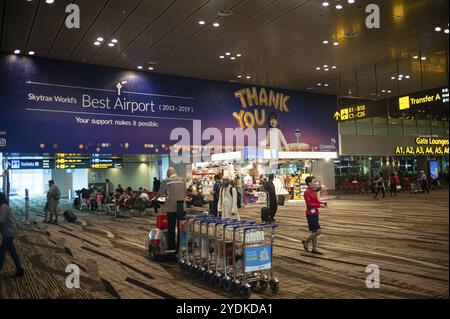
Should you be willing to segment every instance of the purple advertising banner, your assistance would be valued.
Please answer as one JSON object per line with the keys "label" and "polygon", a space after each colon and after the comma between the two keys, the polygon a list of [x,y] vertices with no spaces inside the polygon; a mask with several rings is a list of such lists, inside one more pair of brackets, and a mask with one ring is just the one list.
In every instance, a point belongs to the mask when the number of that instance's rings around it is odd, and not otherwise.
{"label": "purple advertising banner", "polygon": [[[104,153],[127,154],[168,153],[170,146],[176,144],[178,140],[170,138],[174,128],[184,128],[192,133],[194,120],[201,121],[201,129],[216,128],[223,132],[228,128],[267,128],[270,116],[277,118],[277,124],[291,151],[337,151],[338,132],[336,123],[330,115],[335,112],[336,96],[301,92],[243,84],[204,80],[126,70],[23,56],[0,54],[0,110],[0,153]],[[202,140],[202,146],[210,141]]]}

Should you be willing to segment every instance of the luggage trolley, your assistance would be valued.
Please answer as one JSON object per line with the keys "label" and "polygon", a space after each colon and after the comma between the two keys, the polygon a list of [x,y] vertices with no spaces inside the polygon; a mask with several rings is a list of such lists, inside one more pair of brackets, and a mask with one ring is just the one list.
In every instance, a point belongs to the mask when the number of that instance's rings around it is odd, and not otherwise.
{"label": "luggage trolley", "polygon": [[[274,233],[277,225],[271,224],[262,224],[260,225],[236,228],[234,232],[235,239],[234,242],[240,245],[236,251],[242,255],[242,263],[233,262],[233,283],[238,286],[239,292],[243,298],[249,298],[253,289],[255,289],[259,283],[261,290],[264,291],[269,285],[273,293],[279,292],[279,281],[273,274],[273,249]],[[232,257],[236,258],[236,254]]]}
{"label": "luggage trolley", "polygon": [[216,233],[216,256],[214,282],[214,286],[217,288],[223,287],[227,291],[231,291],[231,282],[233,258],[234,253],[233,236],[234,229],[241,227],[255,225],[255,222],[232,220],[225,220],[221,227],[220,231]]}
{"label": "luggage trolley", "polygon": [[193,253],[194,255],[194,221],[198,219],[204,219],[206,216],[183,216],[180,221],[180,235],[179,258],[179,266],[183,272],[191,272],[194,262]]}

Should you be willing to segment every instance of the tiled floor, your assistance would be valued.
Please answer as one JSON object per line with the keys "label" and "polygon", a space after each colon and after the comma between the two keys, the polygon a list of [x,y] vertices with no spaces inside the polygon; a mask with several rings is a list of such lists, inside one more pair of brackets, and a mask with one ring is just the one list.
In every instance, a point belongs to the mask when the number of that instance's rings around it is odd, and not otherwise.
{"label": "tiled floor", "polygon": [[[321,218],[323,234],[319,239],[319,246],[325,255],[317,256],[300,251],[299,240],[308,236],[303,203],[291,204],[280,208],[277,215],[278,228],[274,248],[274,271],[280,282],[280,292],[275,296],[269,290],[264,293],[254,293],[251,298],[449,298],[449,232],[448,224],[449,194],[447,189],[428,194],[401,194],[396,198],[374,200],[368,195],[347,195],[329,202],[329,208],[322,211]],[[238,296],[215,289],[205,283],[194,280],[183,274],[175,263],[169,261],[156,263],[147,258],[144,243],[147,233],[155,225],[155,217],[143,217],[133,214],[125,218],[116,219],[100,213],[76,213],[84,224],[70,224],[61,219],[59,225],[41,224],[43,200],[33,199],[32,204],[32,225],[21,227],[16,244],[26,269],[25,278],[13,279],[8,277],[14,270],[9,256],[0,276],[0,298],[238,298]],[[73,263],[81,267],[81,289],[66,289],[66,266]],[[365,284],[366,268],[370,264],[379,265],[381,285],[379,289],[368,289]],[[241,208],[240,214],[243,219],[258,219],[260,207]],[[20,221],[24,202],[14,198],[12,205]]]}

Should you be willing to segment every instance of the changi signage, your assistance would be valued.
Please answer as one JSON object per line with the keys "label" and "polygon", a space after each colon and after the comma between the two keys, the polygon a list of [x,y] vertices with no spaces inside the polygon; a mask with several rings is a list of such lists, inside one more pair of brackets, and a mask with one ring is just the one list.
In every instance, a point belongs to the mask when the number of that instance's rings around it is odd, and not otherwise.
{"label": "changi signage", "polygon": [[386,100],[381,100],[377,101],[371,101],[350,106],[345,106],[336,111],[333,116],[335,120],[339,122],[352,121],[360,119],[368,118],[376,116],[380,116],[387,113],[387,104]]}
{"label": "changi signage", "polygon": [[[269,128],[269,116],[277,117],[277,126],[284,136],[290,151],[331,151],[320,146],[330,144],[330,140],[338,140],[337,125],[333,118],[325,116],[335,107],[336,96],[244,85],[235,83],[202,80],[137,71],[133,71],[24,56],[0,54],[0,95],[2,99],[2,115],[0,119],[0,151],[12,153],[71,153],[146,154],[169,153],[172,146],[178,143],[181,135],[176,132],[184,131],[190,133],[189,146],[206,145],[212,141],[211,132],[220,133],[223,138],[228,130]],[[60,167],[86,165],[88,163],[59,161]],[[219,141],[221,146],[227,143],[238,146],[237,139]],[[97,162],[96,167],[113,166],[118,163]],[[201,121],[201,129],[194,125]]]}
{"label": "changi signage", "polygon": [[440,156],[449,155],[449,139],[438,138],[426,137],[417,137],[415,141],[415,145],[399,146],[395,146],[395,155],[425,155]]}
{"label": "changi signage", "polygon": [[54,163],[56,163],[52,160],[46,159],[10,159],[12,160],[7,160],[7,169],[15,169],[13,170],[20,169],[50,169],[54,168]]}
{"label": "changi signage", "polygon": [[413,110],[420,107],[435,107],[447,105],[448,107],[449,100],[449,96],[448,87],[444,87],[431,90],[424,91],[408,95],[402,96],[397,99],[392,101],[392,111],[404,111]]}

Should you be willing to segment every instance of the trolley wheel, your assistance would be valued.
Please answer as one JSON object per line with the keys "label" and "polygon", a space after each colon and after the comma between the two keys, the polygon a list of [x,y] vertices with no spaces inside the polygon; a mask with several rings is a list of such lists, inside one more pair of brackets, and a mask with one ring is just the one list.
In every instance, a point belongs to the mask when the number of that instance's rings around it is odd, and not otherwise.
{"label": "trolley wheel", "polygon": [[184,266],[186,262],[185,261],[184,259],[180,259],[178,262],[179,266],[182,271],[184,270]]}
{"label": "trolley wheel", "polygon": [[239,290],[240,282],[239,280],[234,280],[232,281],[231,282],[231,291],[235,292]]}
{"label": "trolley wheel", "polygon": [[149,256],[151,260],[156,261],[158,260],[158,256],[157,255],[158,249],[157,249],[154,247],[150,245],[148,249],[148,256]]}
{"label": "trolley wheel", "polygon": [[249,282],[249,284],[252,290],[254,290],[257,286],[258,282],[256,281],[253,281]]}
{"label": "trolley wheel", "polygon": [[204,281],[210,282],[211,280],[212,275],[212,271],[208,270],[210,271],[205,271]]}
{"label": "trolley wheel", "polygon": [[198,267],[197,265],[193,265],[191,268],[191,271],[190,272],[192,277],[196,277],[197,275]]}
{"label": "trolley wheel", "polygon": [[222,283],[222,279],[220,274],[215,274],[214,277],[214,285],[216,288],[220,288]]}
{"label": "trolley wheel", "polygon": [[268,285],[268,280],[260,279],[259,282],[260,287],[262,291],[265,291],[267,289]]}
{"label": "trolley wheel", "polygon": [[279,283],[278,279],[274,278],[269,281],[269,283],[270,287],[273,293],[278,293],[279,289]]}
{"label": "trolley wheel", "polygon": [[201,280],[205,281],[206,277],[207,270],[206,272],[206,270],[203,266],[198,272],[198,278]]}
{"label": "trolley wheel", "polygon": [[186,273],[190,273],[192,268],[192,264],[191,263],[187,263],[185,267],[185,271]]}
{"label": "trolley wheel", "polygon": [[210,275],[209,282],[212,284],[214,284],[215,277],[215,273],[212,271],[210,271]]}
{"label": "trolley wheel", "polygon": [[249,284],[244,284],[240,286],[239,291],[242,298],[246,299],[250,298],[252,292],[251,287]]}
{"label": "trolley wheel", "polygon": [[227,276],[222,279],[222,286],[224,290],[228,292],[231,291],[232,287],[231,289],[231,278],[228,276]]}

